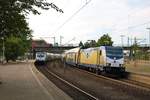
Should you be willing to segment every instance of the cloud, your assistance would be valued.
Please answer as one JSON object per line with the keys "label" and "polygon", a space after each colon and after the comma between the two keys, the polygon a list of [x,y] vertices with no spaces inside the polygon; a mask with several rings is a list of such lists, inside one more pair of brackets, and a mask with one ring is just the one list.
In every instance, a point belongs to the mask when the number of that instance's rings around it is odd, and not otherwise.
{"label": "cloud", "polygon": [[144,8],[150,5],[150,1],[148,0],[126,0],[127,4],[132,8]]}
{"label": "cloud", "polygon": [[[148,6],[150,3],[150,1],[146,0],[93,0],[70,20],[60,28],[59,27],[74,13],[81,7],[85,4],[85,0],[62,0],[64,1],[57,0],[53,0],[54,3],[64,10],[64,14],[61,14],[52,9],[48,11],[43,11],[43,12],[40,16],[36,16],[30,15],[29,18],[29,24],[32,29],[33,29],[34,33],[33,35],[36,37],[44,36],[51,37],[55,36],[57,41],[59,42],[59,38],[61,34],[64,37],[63,42],[64,43],[75,37],[76,37],[75,41],[71,41],[77,44],[80,40],[85,42],[87,40],[92,39],[96,40],[105,33],[109,33],[115,43],[116,44],[120,44],[120,35],[123,34],[126,36],[124,40],[127,41],[127,37],[129,37],[146,38],[148,41],[147,35],[147,31],[144,27],[148,27],[149,24],[147,24],[139,26],[140,24],[145,23],[149,21],[150,13],[149,15],[150,7]],[[129,30],[129,25],[130,27],[134,26],[138,26],[138,27],[130,28]],[[48,42],[52,42],[52,40],[50,41]]]}

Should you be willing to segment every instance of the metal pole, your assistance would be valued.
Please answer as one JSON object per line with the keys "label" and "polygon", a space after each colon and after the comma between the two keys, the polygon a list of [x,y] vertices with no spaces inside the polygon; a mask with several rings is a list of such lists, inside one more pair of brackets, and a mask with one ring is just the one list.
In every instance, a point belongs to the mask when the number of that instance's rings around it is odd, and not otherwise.
{"label": "metal pole", "polygon": [[150,49],[150,27],[149,29],[149,51]]}
{"label": "metal pole", "polygon": [[55,40],[55,36],[54,39],[54,47],[56,45]]}
{"label": "metal pole", "polygon": [[60,36],[60,47],[62,42],[63,36]]}
{"label": "metal pole", "polygon": [[4,65],[5,55],[5,46],[4,41],[4,37],[2,37],[3,43],[3,49],[2,47],[3,52],[2,57],[3,55],[2,62]]}
{"label": "metal pole", "polygon": [[[149,29],[149,53],[150,51],[150,27]],[[149,61],[150,59],[150,52],[149,54]]]}
{"label": "metal pole", "polygon": [[129,36],[127,42],[128,44],[128,48],[130,44],[129,43]]}
{"label": "metal pole", "polygon": [[124,35],[120,35],[121,39],[122,48],[124,46],[123,41],[123,39]]}
{"label": "metal pole", "polygon": [[[149,53],[150,51],[150,27],[149,29]],[[150,53],[149,55],[149,61],[150,59]]]}
{"label": "metal pole", "polygon": [[54,39],[54,47],[55,45],[55,37],[50,37]]}
{"label": "metal pole", "polygon": [[60,37],[60,47],[61,45],[61,35]]}
{"label": "metal pole", "polygon": [[[149,53],[150,51],[150,28],[145,28],[149,30],[149,46],[148,44],[149,48]],[[150,59],[150,54],[149,56],[149,61]]]}

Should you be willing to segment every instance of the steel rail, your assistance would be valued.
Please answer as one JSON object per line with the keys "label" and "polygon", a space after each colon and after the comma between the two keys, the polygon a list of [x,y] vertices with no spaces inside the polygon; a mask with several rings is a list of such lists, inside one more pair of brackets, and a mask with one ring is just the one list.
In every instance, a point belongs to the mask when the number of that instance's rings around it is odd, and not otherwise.
{"label": "steel rail", "polygon": [[[107,80],[113,82],[123,85],[129,86],[132,87],[143,90],[150,92],[150,88],[144,87],[140,85],[141,86],[134,84],[130,83],[132,82],[123,81],[111,78],[100,75],[99,75],[95,73],[90,72],[85,70],[80,69],[76,67],[72,67],[70,68],[74,68],[78,70],[79,71],[85,72],[91,75],[93,75],[99,78]],[[141,84],[141,83],[140,82],[140,84]]]}
{"label": "steel rail", "polygon": [[76,86],[71,83],[70,83],[67,81],[63,79],[54,73],[52,72],[47,68],[45,68],[48,73],[49,73],[58,79],[70,86],[74,88],[88,96],[94,99],[95,100],[100,100],[98,98],[90,94]]}

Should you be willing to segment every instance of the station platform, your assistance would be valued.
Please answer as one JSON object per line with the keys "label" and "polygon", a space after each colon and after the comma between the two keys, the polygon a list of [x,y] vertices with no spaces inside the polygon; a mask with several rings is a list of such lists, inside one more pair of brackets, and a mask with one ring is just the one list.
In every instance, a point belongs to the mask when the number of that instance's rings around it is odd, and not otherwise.
{"label": "station platform", "polygon": [[0,65],[0,81],[2,82],[0,85],[0,100],[72,100],[72,98],[70,97],[61,90],[58,88],[42,74],[34,67],[34,65],[33,61],[28,61],[28,62],[10,63],[4,65]]}

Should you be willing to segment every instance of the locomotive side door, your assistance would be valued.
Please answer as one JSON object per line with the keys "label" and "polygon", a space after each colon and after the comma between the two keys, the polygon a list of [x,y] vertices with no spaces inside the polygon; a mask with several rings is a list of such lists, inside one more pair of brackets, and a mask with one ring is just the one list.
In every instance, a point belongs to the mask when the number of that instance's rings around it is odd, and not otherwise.
{"label": "locomotive side door", "polygon": [[99,70],[101,66],[100,67],[101,62],[101,58],[100,60],[101,54],[101,50],[98,49],[97,52],[97,66]]}
{"label": "locomotive side door", "polygon": [[102,66],[103,67],[102,65],[103,61],[102,54],[102,50],[98,50],[98,66],[101,71],[103,70]]}

